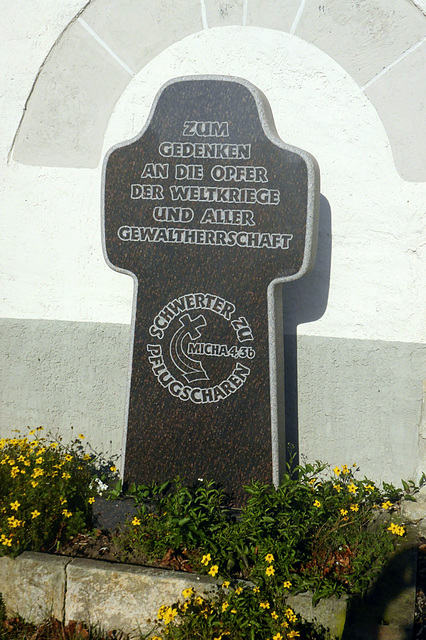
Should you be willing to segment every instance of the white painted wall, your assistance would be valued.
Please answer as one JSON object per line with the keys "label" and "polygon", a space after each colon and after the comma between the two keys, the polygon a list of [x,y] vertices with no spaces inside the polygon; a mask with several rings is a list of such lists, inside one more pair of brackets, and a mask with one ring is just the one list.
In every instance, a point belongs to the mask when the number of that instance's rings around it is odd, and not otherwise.
{"label": "white painted wall", "polygon": [[[323,318],[300,327],[300,334],[390,341],[421,342],[425,340],[424,294],[425,284],[425,250],[424,223],[426,184],[406,182],[396,172],[385,131],[375,109],[355,83],[338,64],[315,47],[289,34],[252,27],[221,27],[207,30],[189,37],[161,53],[131,81],[116,106],[105,138],[104,153],[115,143],[134,136],[143,127],[156,92],[170,77],[203,73],[219,73],[245,77],[262,90],[269,99],[281,139],[309,151],[319,160],[323,193],[331,205],[333,245],[329,301]],[[0,141],[2,163],[0,171],[1,233],[3,240],[1,252],[2,275],[0,316],[4,317],[130,323],[133,285],[130,278],[108,269],[102,256],[100,222],[101,169],[65,169],[32,167],[6,161],[25,101],[39,65],[61,31],[83,3],[45,0],[21,14],[17,4],[7,7],[4,21],[11,44],[4,46],[0,60],[5,78]]]}
{"label": "white painted wall", "polygon": [[[158,55],[133,78],[116,105],[105,136],[103,154],[115,143],[134,137],[143,127],[155,96],[163,83],[175,76],[219,73],[244,77],[260,88],[269,99],[279,133],[285,142],[302,147],[317,157],[321,169],[322,191],[331,208],[332,251],[328,301],[324,314],[312,313],[315,320],[298,325],[297,377],[300,451],[311,460],[317,458],[339,465],[354,458],[369,477],[396,482],[402,477],[418,477],[426,463],[426,431],[421,406],[424,393],[423,352],[418,343],[425,343],[425,221],[426,183],[405,182],[396,169],[384,125],[391,134],[419,122],[419,101],[415,101],[416,115],[411,119],[408,92],[395,95],[390,108],[391,124],[382,122],[375,108],[350,75],[324,52],[295,35],[249,26],[222,26],[191,35]],[[43,425],[68,436],[72,424],[99,450],[118,454],[125,421],[125,383],[130,335],[129,324],[132,316],[133,280],[108,268],[102,253],[100,216],[101,204],[101,165],[93,169],[50,168],[21,164],[9,159],[14,137],[39,69],[63,30],[86,3],[79,0],[18,0],[3,4],[0,28],[0,292],[0,315],[3,338],[1,434],[7,436],[14,427]],[[401,21],[401,40],[392,43],[385,31],[386,62],[363,54],[363,79],[381,114],[396,76],[400,88],[413,83],[426,88],[426,70],[417,78],[426,42],[419,39],[419,18],[412,8],[426,1],[388,0],[400,13],[409,10],[408,32]],[[229,0],[225,16],[220,0],[206,0],[208,26],[242,18],[261,21],[266,14],[267,25],[289,29],[299,16],[299,28],[335,51],[345,39],[339,29],[327,44],[328,29],[317,30],[315,3],[296,0],[286,3],[285,24],[273,22],[276,0]],[[313,273],[285,288],[287,319],[290,326],[300,322],[299,310],[322,305],[316,292],[327,284],[327,257],[322,250]],[[131,63],[134,42],[122,42],[120,24],[109,20],[105,5],[117,10],[115,0],[94,0],[86,17],[109,42],[119,42]],[[76,29],[88,48],[68,64],[66,55],[59,62],[71,76],[95,45],[79,22]],[[191,0],[152,0],[150,17],[155,23],[154,6],[165,13],[167,3],[193,7],[192,25],[200,23],[200,4]],[[81,112],[68,102],[64,110],[69,119],[64,138],[69,140]],[[333,0],[326,23],[345,12],[344,0]],[[399,159],[399,172],[412,174],[413,154]],[[98,44],[99,68],[108,67],[110,55]],[[358,65],[353,49],[343,50],[354,70]],[[36,133],[55,138],[46,120]],[[367,0],[362,5],[383,12],[383,4]],[[129,10],[148,0],[122,0]],[[390,10],[391,33],[397,33],[397,21]],[[169,39],[178,34],[181,23],[170,27]],[[106,76],[99,86],[101,99],[109,80]],[[405,56],[404,46],[412,43],[417,49]],[[55,83],[55,68],[45,81]],[[78,77],[83,84],[93,70]],[[33,148],[21,140],[21,151]],[[77,94],[76,103],[89,98]],[[73,40],[64,49],[70,54]],[[132,35],[139,37],[137,24]]]}

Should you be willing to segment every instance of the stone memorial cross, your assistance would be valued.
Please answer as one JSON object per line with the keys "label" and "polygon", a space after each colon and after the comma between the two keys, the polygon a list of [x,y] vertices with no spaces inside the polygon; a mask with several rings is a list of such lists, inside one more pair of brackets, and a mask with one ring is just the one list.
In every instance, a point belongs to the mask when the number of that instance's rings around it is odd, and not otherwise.
{"label": "stone memorial cross", "polygon": [[301,277],[313,265],[318,222],[319,176],[316,161],[306,152],[283,143],[276,134],[269,105],[259,90],[244,80],[216,75],[174,79],[159,91],[144,131],[135,139],[113,146],[104,161],[104,244],[107,262],[116,270],[135,278],[134,337],[124,472],[125,478],[137,482],[163,481],[179,475],[190,482],[201,478],[219,481],[238,498],[242,485],[254,480],[278,482],[285,455],[281,283]]}

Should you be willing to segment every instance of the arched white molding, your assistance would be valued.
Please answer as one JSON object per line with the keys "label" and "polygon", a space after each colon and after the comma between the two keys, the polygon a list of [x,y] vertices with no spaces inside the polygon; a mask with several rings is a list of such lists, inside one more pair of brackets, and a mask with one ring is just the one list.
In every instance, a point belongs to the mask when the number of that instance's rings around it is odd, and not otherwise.
{"label": "arched white molding", "polygon": [[353,77],[375,106],[388,134],[397,170],[404,179],[414,181],[426,180],[426,143],[425,94],[426,20],[423,12],[407,0],[361,0],[349,3],[345,0],[330,0],[323,4],[310,0],[158,0],[92,0],[77,20],[72,21],[50,52],[36,80],[15,138],[13,159],[24,164],[65,167],[95,167],[99,164],[103,138],[109,118],[116,102],[131,78],[162,50],[189,35],[206,28],[234,25],[258,26],[293,33],[320,48],[333,58]]}

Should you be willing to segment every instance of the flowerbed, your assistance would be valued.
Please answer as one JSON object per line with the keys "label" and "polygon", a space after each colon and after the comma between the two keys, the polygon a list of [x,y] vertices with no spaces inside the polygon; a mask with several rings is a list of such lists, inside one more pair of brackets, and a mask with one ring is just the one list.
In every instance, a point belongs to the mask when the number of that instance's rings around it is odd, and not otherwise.
{"label": "flowerbed", "polygon": [[[359,594],[364,592],[393,550],[395,540],[406,532],[397,515],[397,505],[403,499],[411,499],[417,487],[405,482],[400,490],[386,483],[379,487],[366,478],[357,479],[357,465],[331,468],[318,462],[288,468],[279,487],[255,482],[245,488],[247,496],[245,507],[239,511],[234,510],[231,497],[212,481],[200,481],[188,487],[181,478],[162,484],[131,486],[127,493],[135,502],[136,513],[114,533],[111,540],[118,560],[128,562],[137,557],[139,562],[159,566],[170,566],[218,578],[218,587],[206,596],[187,590],[179,602],[163,604],[150,636],[181,639],[195,637],[216,640],[234,639],[279,640],[298,637],[319,638],[322,632],[302,622],[287,604],[288,595],[312,590],[314,603],[330,595]],[[82,434],[65,447],[59,439],[42,437],[41,428],[26,436],[0,440],[0,554],[16,555],[25,550],[59,552],[84,537],[100,535],[92,532],[92,506],[98,492],[117,499],[122,493],[114,465],[84,451]]]}

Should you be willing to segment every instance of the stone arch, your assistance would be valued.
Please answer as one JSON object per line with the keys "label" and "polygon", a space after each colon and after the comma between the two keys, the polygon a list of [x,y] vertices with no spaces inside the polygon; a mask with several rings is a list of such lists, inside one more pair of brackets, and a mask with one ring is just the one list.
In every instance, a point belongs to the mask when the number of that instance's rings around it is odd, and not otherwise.
{"label": "stone arch", "polygon": [[308,41],[332,57],[350,74],[374,105],[388,134],[397,171],[406,181],[426,181],[426,128],[425,109],[426,23],[424,14],[411,0],[329,0],[323,4],[315,0],[158,0],[92,0],[68,26],[50,51],[36,79],[15,138],[12,158],[23,164],[62,167],[95,167],[99,164],[105,131],[115,104],[129,82],[148,62],[164,49],[187,36],[207,28],[236,25],[260,27],[284,31]]}

